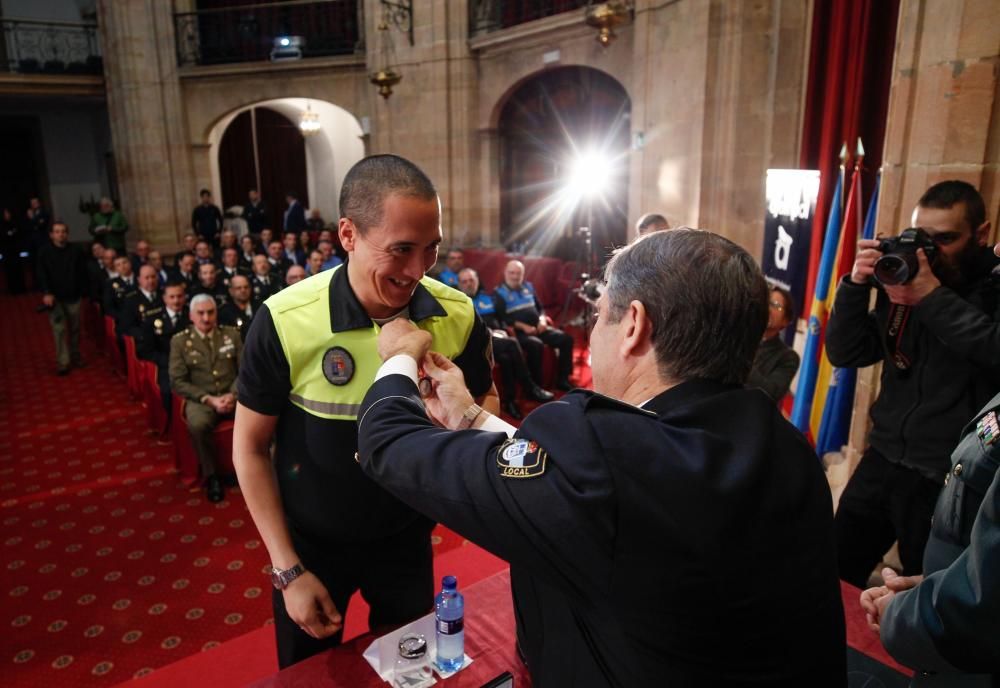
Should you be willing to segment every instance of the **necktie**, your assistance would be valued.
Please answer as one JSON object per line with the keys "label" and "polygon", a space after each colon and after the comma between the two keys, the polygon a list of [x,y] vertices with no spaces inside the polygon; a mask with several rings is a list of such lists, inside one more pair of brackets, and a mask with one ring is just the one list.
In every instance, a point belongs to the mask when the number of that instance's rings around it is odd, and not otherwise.
{"label": "necktie", "polygon": [[178,315],[174,314],[172,315],[171,316],[171,328],[175,328],[177,324],[177,319]]}

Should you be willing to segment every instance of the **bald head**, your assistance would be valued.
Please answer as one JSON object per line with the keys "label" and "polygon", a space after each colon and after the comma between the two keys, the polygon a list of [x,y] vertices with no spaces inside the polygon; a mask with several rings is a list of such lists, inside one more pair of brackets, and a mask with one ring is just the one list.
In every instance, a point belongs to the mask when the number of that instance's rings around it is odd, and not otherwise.
{"label": "bald head", "polygon": [[504,280],[507,286],[513,289],[518,289],[523,285],[525,273],[525,268],[522,262],[518,260],[512,260],[507,263],[504,272]]}
{"label": "bald head", "polygon": [[288,270],[285,277],[285,280],[288,285],[292,285],[306,278],[306,274],[305,269],[299,265],[293,265]]}
{"label": "bald head", "polygon": [[138,275],[138,282],[140,288],[147,292],[155,292],[158,285],[158,278],[156,269],[150,265],[147,264],[140,267]]}

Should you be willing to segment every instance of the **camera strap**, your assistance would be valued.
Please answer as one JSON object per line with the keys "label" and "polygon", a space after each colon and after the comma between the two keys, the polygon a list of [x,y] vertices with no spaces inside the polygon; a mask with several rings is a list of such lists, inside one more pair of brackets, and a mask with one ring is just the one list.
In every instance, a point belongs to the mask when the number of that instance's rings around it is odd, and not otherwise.
{"label": "camera strap", "polygon": [[892,361],[897,370],[906,371],[911,367],[912,361],[901,349],[901,343],[910,312],[910,306],[892,303],[890,307],[887,328],[886,345]]}

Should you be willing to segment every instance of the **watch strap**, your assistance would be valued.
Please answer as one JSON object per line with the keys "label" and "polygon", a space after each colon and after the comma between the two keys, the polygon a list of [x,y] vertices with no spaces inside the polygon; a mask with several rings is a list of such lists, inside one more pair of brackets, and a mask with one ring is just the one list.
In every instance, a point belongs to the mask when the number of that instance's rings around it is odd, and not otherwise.
{"label": "watch strap", "polygon": [[484,410],[477,404],[473,403],[467,408],[457,426],[456,430],[462,430],[470,428],[476,419]]}
{"label": "watch strap", "polygon": [[287,588],[290,583],[303,574],[305,570],[301,563],[297,563],[291,568],[283,570],[271,567],[271,578],[273,586],[279,590],[283,590]]}

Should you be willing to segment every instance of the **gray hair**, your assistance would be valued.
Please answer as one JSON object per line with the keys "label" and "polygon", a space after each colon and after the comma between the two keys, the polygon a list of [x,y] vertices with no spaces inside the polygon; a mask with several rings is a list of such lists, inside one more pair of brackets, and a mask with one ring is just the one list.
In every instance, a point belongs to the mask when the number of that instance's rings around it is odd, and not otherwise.
{"label": "gray hair", "polygon": [[340,216],[351,220],[362,236],[372,227],[376,227],[381,223],[385,198],[391,194],[395,194],[427,200],[437,200],[437,192],[429,177],[413,163],[399,156],[386,154],[366,157],[354,165],[348,172],[343,183],[339,200]]}
{"label": "gray hair", "polygon": [[743,249],[731,241],[708,231],[681,228],[675,231],[648,233],[615,253],[606,268],[609,321],[619,322],[632,300],[642,302],[652,323],[652,342],[661,376],[671,380],[682,381],[698,378],[709,379],[731,384],[744,384],[768,320],[769,288],[755,260]]}
{"label": "gray hair", "polygon": [[197,305],[201,303],[208,302],[213,304],[214,307],[215,303],[215,300],[212,295],[207,294],[203,293],[197,295],[192,298],[189,304],[189,313],[193,313]]}

